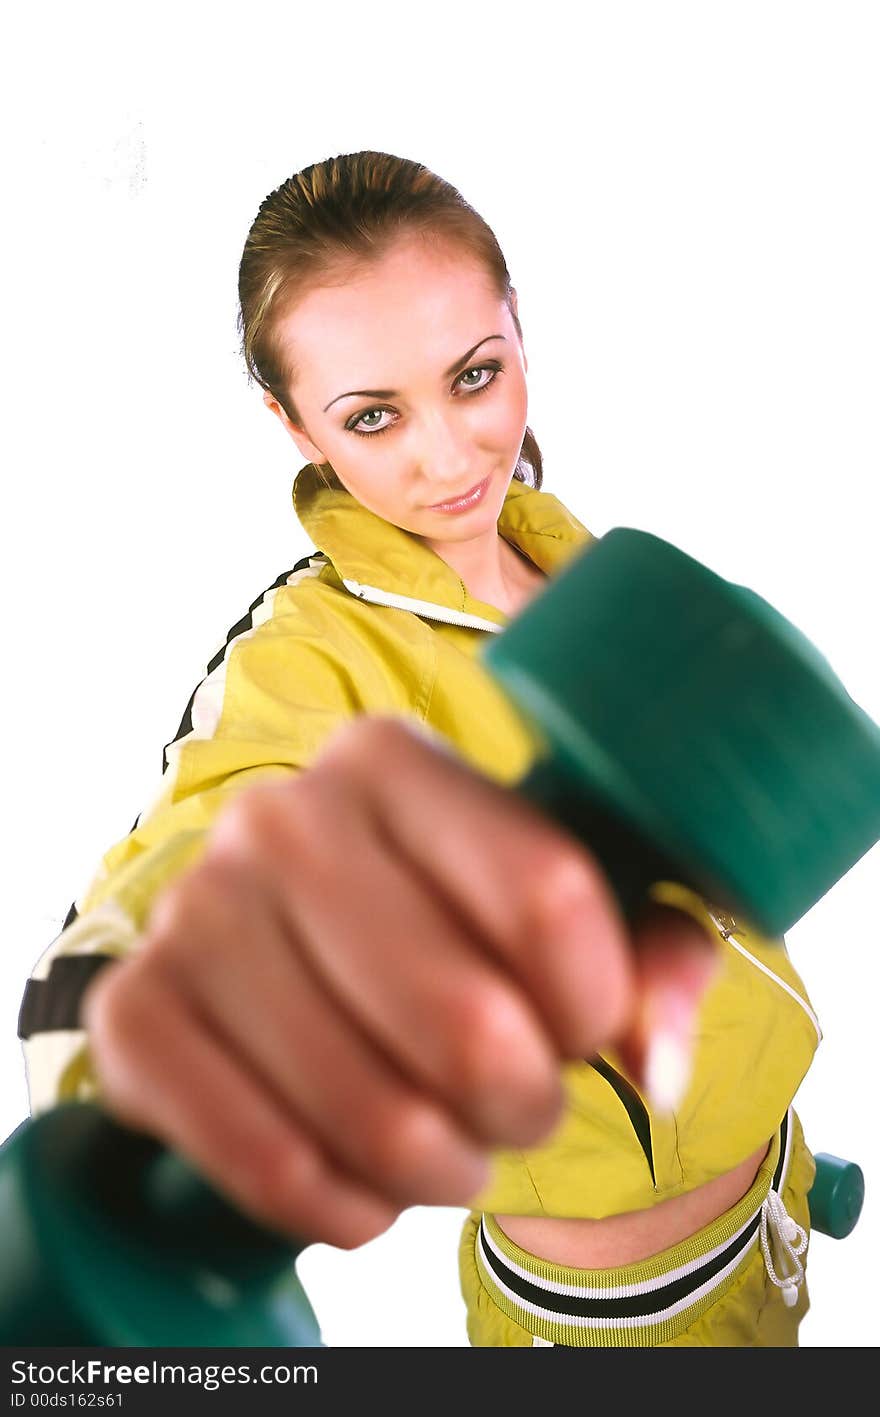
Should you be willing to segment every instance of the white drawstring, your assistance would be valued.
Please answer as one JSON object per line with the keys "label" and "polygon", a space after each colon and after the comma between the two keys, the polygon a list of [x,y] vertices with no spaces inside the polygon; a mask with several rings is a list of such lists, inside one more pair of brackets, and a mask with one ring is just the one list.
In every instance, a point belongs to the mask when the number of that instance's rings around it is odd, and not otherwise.
{"label": "white drawstring", "polygon": [[[772,1282],[781,1288],[784,1303],[790,1308],[798,1301],[798,1290],[804,1279],[804,1268],[799,1258],[806,1250],[808,1242],[807,1232],[789,1216],[779,1194],[771,1188],[762,1206],[761,1215],[760,1236],[767,1272]],[[768,1232],[768,1221],[783,1256],[788,1256],[794,1265],[794,1272],[784,1273],[780,1279],[774,1266]]]}

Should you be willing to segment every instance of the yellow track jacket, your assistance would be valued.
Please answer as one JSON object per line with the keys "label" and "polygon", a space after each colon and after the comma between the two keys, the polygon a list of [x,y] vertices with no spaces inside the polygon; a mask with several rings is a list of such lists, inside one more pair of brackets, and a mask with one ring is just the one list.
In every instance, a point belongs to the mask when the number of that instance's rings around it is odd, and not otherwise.
{"label": "yellow track jacket", "polygon": [[[294,479],[294,509],[317,551],[277,578],[230,631],[190,699],[175,739],[164,748],[160,788],[126,837],[111,847],[28,982],[20,1014],[32,1113],[60,1101],[100,1097],[78,1013],[80,995],[97,970],[136,947],[156,893],[198,858],[214,817],[235,794],[260,779],[305,769],[331,733],[360,713],[405,714],[443,735],[468,763],[503,785],[514,785],[533,762],[534,740],[477,656],[488,635],[502,632],[508,616],[469,595],[458,575],[418,538],[374,515],[342,489],[328,489],[308,463]],[[650,1206],[724,1173],[771,1138],[798,1089],[822,1032],[783,942],[764,939],[676,882],[657,882],[653,897],[687,910],[719,935],[723,965],[703,1002],[692,1081],[677,1113],[657,1116],[613,1053],[565,1065],[567,1111],[550,1138],[531,1150],[496,1153],[490,1182],[473,1202],[475,1209],[532,1215],[597,1217]],[[498,521],[500,534],[551,576],[594,538],[555,496],[512,480]]]}

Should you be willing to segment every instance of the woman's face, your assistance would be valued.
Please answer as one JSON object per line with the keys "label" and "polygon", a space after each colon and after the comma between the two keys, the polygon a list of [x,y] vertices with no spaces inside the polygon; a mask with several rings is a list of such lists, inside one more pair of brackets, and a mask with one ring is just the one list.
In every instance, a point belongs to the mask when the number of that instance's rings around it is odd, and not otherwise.
{"label": "woman's face", "polygon": [[[296,372],[290,392],[302,425],[293,425],[269,393],[264,400],[281,419],[306,461],[331,464],[343,485],[360,503],[386,520],[431,542],[466,541],[493,532],[522,447],[527,421],[526,358],[510,310],[492,289],[485,269],[459,248],[433,248],[413,237],[403,239],[378,262],[339,285],[316,287],[279,322],[278,333],[293,359]],[[438,511],[434,505],[461,497],[487,479],[486,491],[464,511]]]}

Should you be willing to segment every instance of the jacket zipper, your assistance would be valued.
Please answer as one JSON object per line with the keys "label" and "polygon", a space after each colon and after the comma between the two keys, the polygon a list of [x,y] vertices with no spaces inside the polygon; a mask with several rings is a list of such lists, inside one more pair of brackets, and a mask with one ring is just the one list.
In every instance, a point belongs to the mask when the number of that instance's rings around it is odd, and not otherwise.
{"label": "jacket zipper", "polygon": [[823,1034],[817,1016],[804,998],[783,979],[754,956],[734,937],[734,933],[745,932],[737,923],[733,916],[722,911],[713,905],[706,905],[709,915],[724,940],[759,970],[776,983],[800,1006],[810,1019],[815,1029],[818,1042],[822,1042]]}
{"label": "jacket zipper", "polygon": [[609,1084],[615,1092],[625,1109],[647,1160],[652,1180],[652,1185],[656,1185],[650,1122],[648,1111],[634,1087],[602,1057],[597,1055],[587,1061]]}
{"label": "jacket zipper", "polygon": [[480,617],[452,611],[433,603],[384,591],[343,577],[343,585],[359,599],[371,603],[408,611],[421,617],[438,621],[487,631],[493,633],[500,633],[505,627]]}

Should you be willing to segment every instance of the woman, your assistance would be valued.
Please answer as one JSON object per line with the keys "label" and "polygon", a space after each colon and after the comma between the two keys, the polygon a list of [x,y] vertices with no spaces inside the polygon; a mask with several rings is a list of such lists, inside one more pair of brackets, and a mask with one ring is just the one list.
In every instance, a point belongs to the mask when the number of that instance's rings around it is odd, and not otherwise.
{"label": "woman", "polygon": [[263,202],[246,240],[238,277],[244,357],[268,404],[307,461],[294,482],[294,506],[317,551],[275,582],[228,635],[166,750],[158,799],[110,851],[31,980],[21,1013],[34,1111],[65,1097],[100,1096],[123,1121],[163,1137],[258,1219],[302,1237],[351,1248],[379,1235],[408,1204],[468,1204],[459,1258],[473,1345],[793,1345],[808,1302],[803,1265],[813,1164],[790,1104],[820,1037],[812,1009],[781,942],[762,940],[673,882],[657,883],[632,936],[591,853],[506,789],[528,768],[533,748],[523,724],[480,666],[479,650],[591,536],[542,484],[542,457],[527,422],[526,354],[507,266],[492,232],[454,189],[416,162],[368,152],[337,157],[295,174]]}

